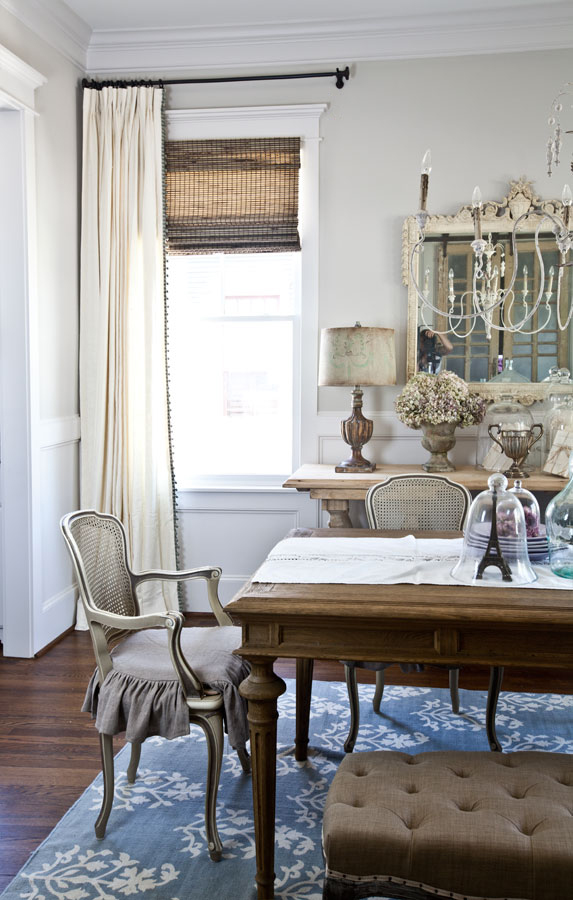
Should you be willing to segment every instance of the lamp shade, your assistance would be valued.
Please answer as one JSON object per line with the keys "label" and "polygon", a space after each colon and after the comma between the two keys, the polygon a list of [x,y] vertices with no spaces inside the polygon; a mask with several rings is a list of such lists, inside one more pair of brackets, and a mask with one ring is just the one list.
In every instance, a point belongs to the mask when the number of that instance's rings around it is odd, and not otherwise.
{"label": "lamp shade", "polygon": [[340,386],[359,385],[364,386],[391,385],[396,383],[396,372],[394,338],[394,330],[380,327],[363,327],[358,324],[353,327],[324,328],[321,332],[319,371],[318,385],[323,386]]}

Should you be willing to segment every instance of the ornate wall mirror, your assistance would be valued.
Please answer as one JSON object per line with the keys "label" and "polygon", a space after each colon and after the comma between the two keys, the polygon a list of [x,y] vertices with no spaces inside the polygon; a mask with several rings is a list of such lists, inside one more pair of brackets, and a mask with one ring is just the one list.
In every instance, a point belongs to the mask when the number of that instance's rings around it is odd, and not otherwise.
{"label": "ornate wall mirror", "polygon": [[[420,235],[415,215],[408,217],[404,222],[402,268],[404,282],[408,288],[407,378],[419,371],[450,370],[462,377],[486,398],[491,399],[510,393],[522,402],[531,403],[545,397],[551,384],[551,391],[572,392],[573,384],[549,383],[550,370],[567,369],[573,372],[573,321],[563,331],[558,326],[567,322],[573,299],[573,267],[559,267],[562,258],[555,242],[553,222],[537,214],[528,216],[517,235],[517,269],[511,295],[493,315],[494,326],[489,337],[482,318],[464,319],[452,317],[451,309],[471,313],[475,258],[471,246],[475,234],[472,207],[467,205],[453,215],[428,215],[424,241],[419,253],[412,255]],[[489,243],[487,257],[490,267],[489,288],[493,294],[511,283],[515,262],[511,234],[519,217],[534,209],[562,216],[562,201],[543,201],[533,193],[532,183],[522,178],[510,183],[508,195],[498,202],[486,202],[481,213],[482,238]],[[419,287],[425,296],[432,296],[433,311],[420,301],[412,277],[411,264]],[[501,321],[516,324],[527,320],[522,330],[496,330]],[[542,284],[543,300],[528,320]],[[539,228],[538,239],[543,258],[541,263],[535,247],[535,231]],[[559,277],[561,282],[557,309],[557,287]]]}

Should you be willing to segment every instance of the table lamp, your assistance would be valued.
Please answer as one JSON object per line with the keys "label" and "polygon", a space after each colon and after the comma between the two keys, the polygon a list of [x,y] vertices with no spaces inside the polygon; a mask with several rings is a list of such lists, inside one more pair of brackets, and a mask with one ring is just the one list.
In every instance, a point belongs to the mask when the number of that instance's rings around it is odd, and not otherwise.
{"label": "table lamp", "polygon": [[362,327],[358,321],[353,327],[322,328],[321,337],[318,385],[323,386],[352,386],[352,412],[350,417],[340,423],[343,440],[352,448],[352,456],[335,467],[335,472],[360,473],[375,471],[376,465],[363,458],[361,449],[372,437],[373,422],[362,415],[363,386],[391,385],[396,383],[396,372],[394,342],[394,333],[392,329],[377,327]]}

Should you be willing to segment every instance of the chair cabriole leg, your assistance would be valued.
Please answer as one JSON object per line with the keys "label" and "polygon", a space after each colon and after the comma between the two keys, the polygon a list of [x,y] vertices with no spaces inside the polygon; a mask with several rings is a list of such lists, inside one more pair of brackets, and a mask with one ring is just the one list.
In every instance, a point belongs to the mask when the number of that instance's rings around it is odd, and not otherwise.
{"label": "chair cabriole leg", "polygon": [[504,667],[490,667],[490,678],[486,710],[486,732],[491,751],[501,752],[502,748],[496,734],[495,721],[497,705],[502,683],[504,671]]}
{"label": "chair cabriole leg", "polygon": [[251,763],[250,756],[245,746],[235,748],[241,764],[243,772],[246,774],[251,774]]}
{"label": "chair cabriole leg", "polygon": [[216,821],[216,805],[222,762],[224,738],[222,713],[219,712],[209,717],[191,717],[191,721],[199,725],[203,730],[206,737],[208,752],[207,779],[206,784],[205,813],[206,838],[210,857],[214,861],[220,861],[222,857],[222,843],[218,833]]}
{"label": "chair cabriole leg", "polygon": [[460,713],[459,684],[459,669],[449,669],[449,685],[451,701],[452,711],[455,715]]}
{"label": "chair cabriole leg", "polygon": [[350,727],[348,736],[344,744],[344,751],[349,754],[353,751],[357,738],[359,726],[359,701],[356,674],[356,670],[354,666],[344,665],[345,675],[348,692],[350,711]]}
{"label": "chair cabriole leg", "polygon": [[383,668],[376,671],[376,685],[373,700],[373,709],[375,713],[380,713],[380,706],[384,690],[385,672]]}
{"label": "chair cabriole leg", "polygon": [[138,767],[141,754],[141,742],[134,742],[131,743],[131,750],[130,761],[127,770],[127,780],[129,784],[133,784],[136,780]]}
{"label": "chair cabriole leg", "polygon": [[102,840],[105,834],[107,822],[111,811],[114,795],[114,770],[113,747],[113,736],[105,734],[99,734],[100,744],[104,790],[102,805],[95,824],[95,830],[96,838]]}

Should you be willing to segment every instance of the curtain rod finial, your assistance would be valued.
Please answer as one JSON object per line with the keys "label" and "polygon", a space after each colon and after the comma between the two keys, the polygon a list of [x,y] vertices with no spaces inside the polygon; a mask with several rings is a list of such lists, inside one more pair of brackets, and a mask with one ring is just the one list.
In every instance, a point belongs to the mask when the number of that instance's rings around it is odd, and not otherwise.
{"label": "curtain rod finial", "polygon": [[349,66],[342,70],[337,67],[336,72],[336,87],[341,90],[344,86],[344,80],[349,80]]}

